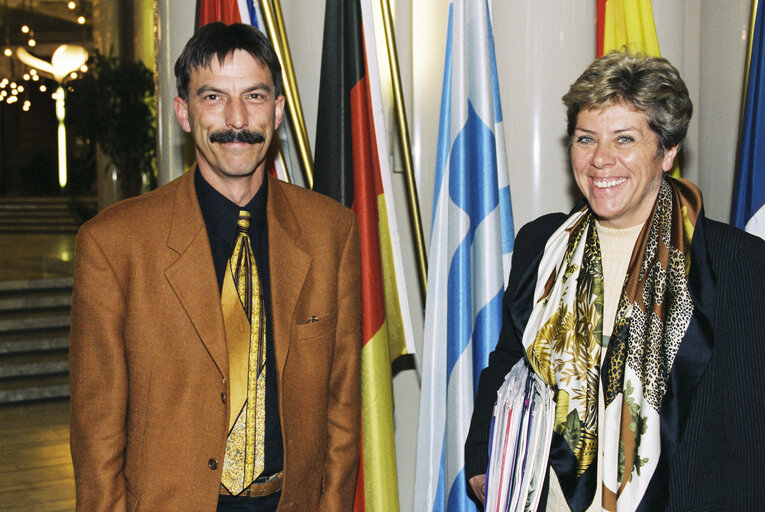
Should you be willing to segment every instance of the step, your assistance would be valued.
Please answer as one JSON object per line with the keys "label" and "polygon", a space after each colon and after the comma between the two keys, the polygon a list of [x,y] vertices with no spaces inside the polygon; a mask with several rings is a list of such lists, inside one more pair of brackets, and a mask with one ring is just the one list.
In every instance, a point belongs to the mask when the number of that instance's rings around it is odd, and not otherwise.
{"label": "step", "polygon": [[64,234],[68,233],[75,234],[80,227],[73,225],[62,225],[64,226],[50,225],[22,226],[14,226],[10,225],[0,226],[0,233],[4,235],[13,235],[29,233],[43,234],[48,233]]}
{"label": "step", "polygon": [[77,223],[77,219],[65,212],[57,213],[53,215],[47,213],[43,214],[36,212],[32,214],[24,212],[11,214],[5,213],[0,213],[0,223],[9,223],[28,226],[41,224],[54,225]]}
{"label": "step", "polygon": [[54,278],[33,279],[19,280],[12,280],[0,281],[0,293],[4,292],[8,292],[28,290],[49,290],[65,288],[71,289],[73,285],[73,277],[56,277]]}
{"label": "step", "polygon": [[21,377],[30,377],[60,374],[68,374],[69,369],[68,354],[67,350],[60,350],[58,351],[49,351],[34,353],[26,353],[11,355],[7,355],[0,359],[0,380]]}
{"label": "step", "polygon": [[42,290],[22,290],[12,293],[6,293],[0,292],[0,311],[13,311],[35,309],[45,309],[71,306],[72,293],[71,289],[63,288],[64,289]]}
{"label": "step", "polygon": [[68,326],[63,328],[42,330],[30,330],[13,332],[9,334],[5,333],[0,334],[0,356],[4,356],[10,354],[15,354],[66,349],[69,345],[69,332]]}
{"label": "step", "polygon": [[29,329],[47,329],[61,327],[68,327],[70,322],[69,308],[53,308],[45,310],[24,310],[0,313],[0,333],[9,333]]}
{"label": "step", "polygon": [[28,378],[22,378],[10,380],[0,380],[0,404],[4,404],[17,403],[25,401],[69,397],[68,374],[61,374],[51,376]]}
{"label": "step", "polygon": [[65,197],[0,197],[0,209],[4,208],[27,207],[30,205],[47,206],[66,205],[77,204],[94,205],[98,205],[98,198],[91,196],[74,197],[67,196]]}

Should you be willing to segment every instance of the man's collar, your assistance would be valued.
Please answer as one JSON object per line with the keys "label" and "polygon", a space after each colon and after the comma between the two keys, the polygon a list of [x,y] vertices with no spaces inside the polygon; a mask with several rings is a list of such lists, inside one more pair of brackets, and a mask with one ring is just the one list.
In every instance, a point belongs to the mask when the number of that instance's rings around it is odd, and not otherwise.
{"label": "man's collar", "polygon": [[237,231],[236,226],[239,215],[239,211],[243,209],[249,211],[251,218],[251,225],[250,230],[251,238],[257,240],[265,227],[266,219],[266,206],[268,191],[268,180],[265,176],[260,188],[253,198],[242,208],[227,198],[210,185],[204,178],[198,168],[195,171],[195,185],[202,214],[207,224],[212,227],[221,238],[232,247],[235,240]]}

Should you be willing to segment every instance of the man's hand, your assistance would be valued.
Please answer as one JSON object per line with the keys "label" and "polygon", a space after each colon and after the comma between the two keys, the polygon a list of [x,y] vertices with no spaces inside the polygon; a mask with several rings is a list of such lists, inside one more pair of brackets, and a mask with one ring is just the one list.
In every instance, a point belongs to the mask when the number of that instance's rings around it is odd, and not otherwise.
{"label": "man's hand", "polygon": [[473,476],[469,479],[469,483],[474,493],[481,503],[484,503],[485,499],[485,486],[486,474],[481,474]]}

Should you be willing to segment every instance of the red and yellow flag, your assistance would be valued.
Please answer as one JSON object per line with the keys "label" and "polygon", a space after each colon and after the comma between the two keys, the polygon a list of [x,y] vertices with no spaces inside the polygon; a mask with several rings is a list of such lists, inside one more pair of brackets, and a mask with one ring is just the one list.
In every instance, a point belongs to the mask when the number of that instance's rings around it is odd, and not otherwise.
{"label": "red and yellow flag", "polygon": [[622,51],[626,48],[632,53],[638,53],[653,56],[660,56],[659,45],[654,22],[651,0],[597,0],[597,56],[599,57],[614,50]]}

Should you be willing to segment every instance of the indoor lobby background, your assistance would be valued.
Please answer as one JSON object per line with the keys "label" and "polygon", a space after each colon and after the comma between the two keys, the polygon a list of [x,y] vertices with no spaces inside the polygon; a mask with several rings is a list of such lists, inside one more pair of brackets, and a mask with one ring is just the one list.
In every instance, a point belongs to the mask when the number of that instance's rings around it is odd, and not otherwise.
{"label": "indoor lobby background", "polygon": [[[68,452],[66,353],[73,239],[78,223],[124,195],[107,156],[90,141],[74,134],[68,138],[69,185],[62,190],[57,183],[57,125],[51,80],[45,93],[39,93],[39,80],[22,81],[29,68],[12,55],[0,55],[0,78],[25,84],[31,107],[24,112],[23,91],[15,103],[0,102],[0,337],[0,405],[0,510],[74,510],[74,491]],[[504,123],[504,130],[515,230],[547,211],[568,211],[576,199],[565,143],[565,113],[559,98],[595,56],[595,0],[490,0]],[[69,0],[5,0],[0,6],[0,39],[3,49],[22,46],[47,61],[60,43],[83,45],[91,54],[113,55],[124,61],[141,61],[154,76],[156,96],[156,165],[159,185],[179,176],[189,164],[189,144],[176,122],[171,101],[176,93],[172,65],[194,29],[194,0],[76,0],[74,10],[68,7]],[[676,66],[687,83],[695,107],[682,158],[681,173],[701,186],[707,216],[727,223],[730,214],[752,0],[660,0],[652,5],[662,55]],[[424,232],[429,233],[449,0],[392,0],[397,49]],[[323,0],[280,0],[311,148],[316,134],[324,7]],[[415,355],[394,365],[394,425],[401,511],[413,508],[415,453],[420,388]],[[401,229],[408,282],[418,282],[408,210],[404,206],[396,212]],[[416,286],[408,290],[417,349],[421,354],[424,300]],[[391,148],[397,147],[389,79],[382,82]],[[405,205],[405,180],[398,157],[394,156],[394,194]],[[33,29],[38,44],[30,49],[23,24]]]}

